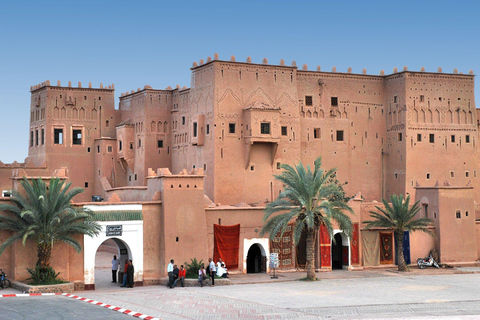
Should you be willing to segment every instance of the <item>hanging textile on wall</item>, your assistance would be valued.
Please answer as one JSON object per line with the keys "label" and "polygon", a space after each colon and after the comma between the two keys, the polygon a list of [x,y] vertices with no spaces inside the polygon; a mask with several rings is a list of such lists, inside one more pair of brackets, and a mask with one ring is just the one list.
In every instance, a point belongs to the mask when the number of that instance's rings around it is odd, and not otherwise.
{"label": "hanging textile on wall", "polygon": [[363,257],[363,262],[364,266],[376,266],[380,264],[380,246],[379,235],[378,231],[362,231],[362,235],[363,251],[362,249]]}
{"label": "hanging textile on wall", "polygon": [[293,224],[289,224],[281,237],[279,232],[276,237],[270,242],[270,253],[278,253],[279,263],[279,268],[294,268],[293,249],[292,251],[293,245],[293,236],[292,238],[293,232]]}
{"label": "hanging textile on wall", "polygon": [[226,226],[214,224],[214,256],[213,258],[215,262],[221,257],[228,269],[237,269],[239,261],[239,244],[240,228],[240,224],[230,226]]}
{"label": "hanging textile on wall", "polygon": [[381,244],[380,257],[380,263],[383,264],[392,264],[393,262],[393,238],[392,233],[386,233],[380,232],[380,240]]}

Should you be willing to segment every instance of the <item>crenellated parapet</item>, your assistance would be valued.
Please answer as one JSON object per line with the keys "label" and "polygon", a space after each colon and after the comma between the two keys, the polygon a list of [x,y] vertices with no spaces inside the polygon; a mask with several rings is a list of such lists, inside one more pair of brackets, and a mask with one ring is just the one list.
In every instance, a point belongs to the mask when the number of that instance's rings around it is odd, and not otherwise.
{"label": "crenellated parapet", "polygon": [[85,89],[92,89],[113,90],[115,89],[114,84],[106,85],[104,86],[101,82],[98,88],[93,88],[92,83],[93,82],[89,82],[88,87],[82,87],[82,82],[78,81],[77,87],[72,87],[72,82],[70,81],[68,82],[68,86],[64,87],[61,86],[61,81],[59,80],[57,81],[57,85],[51,85],[50,79],[45,81],[39,84],[34,85],[30,87],[30,91],[33,92],[46,87],[68,88]]}

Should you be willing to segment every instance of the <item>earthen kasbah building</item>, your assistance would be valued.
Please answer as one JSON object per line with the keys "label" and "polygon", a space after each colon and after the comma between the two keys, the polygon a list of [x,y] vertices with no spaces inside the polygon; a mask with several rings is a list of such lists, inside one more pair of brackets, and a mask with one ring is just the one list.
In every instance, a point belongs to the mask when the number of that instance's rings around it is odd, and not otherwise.
{"label": "earthen kasbah building", "polygon": [[[147,86],[122,94],[116,109],[113,85],[98,87],[47,82],[31,87],[29,154],[24,163],[0,164],[0,185],[6,196],[22,177],[64,177],[86,191],[76,199],[77,205],[90,208],[104,229],[98,238],[83,238],[84,250],[80,255],[62,244],[55,246],[53,265],[66,278],[87,289],[95,289],[95,252],[107,238],[116,242],[121,258],[134,258],[136,283],[145,285],[157,283],[166,276],[166,266],[171,258],[179,262],[223,256],[232,272],[260,272],[269,270],[269,253],[279,253],[280,269],[289,270],[305,267],[305,245],[293,246],[290,231],[272,241],[258,235],[263,223],[264,205],[278,196],[282,186],[273,176],[281,172],[280,164],[311,163],[321,155],[324,168],[338,167],[338,179],[343,182],[355,213],[352,217],[355,226],[352,239],[337,229],[334,243],[322,230],[317,237],[316,269],[327,271],[336,268],[351,270],[374,266],[387,266],[395,264],[395,251],[391,229],[367,231],[362,223],[382,200],[393,194],[409,195],[422,206],[418,216],[432,218],[436,240],[421,232],[412,234],[406,241],[406,256],[412,261],[424,256],[434,247],[439,251],[441,261],[450,264],[472,262],[480,258],[479,231],[480,176],[478,111],[474,104],[474,72],[431,72],[394,69],[391,74],[370,75],[364,70],[360,73],[315,70],[283,63],[272,65],[265,58],[261,63],[237,62],[233,56],[227,61],[215,57],[193,63],[190,87],[157,89]],[[26,268],[36,264],[35,246],[17,243],[2,254],[2,267],[15,279],[27,279]],[[0,231],[0,242],[8,235]]]}

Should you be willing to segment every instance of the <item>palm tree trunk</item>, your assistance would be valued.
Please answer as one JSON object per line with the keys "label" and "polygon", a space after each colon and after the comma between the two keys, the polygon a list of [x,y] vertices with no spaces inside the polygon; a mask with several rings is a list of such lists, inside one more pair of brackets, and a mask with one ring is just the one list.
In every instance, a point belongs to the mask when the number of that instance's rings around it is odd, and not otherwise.
{"label": "palm tree trunk", "polygon": [[408,271],[408,268],[405,261],[403,251],[403,237],[404,235],[402,231],[397,232],[397,231],[394,232],[395,238],[395,244],[397,249],[397,253],[398,271]]}
{"label": "palm tree trunk", "polygon": [[49,266],[51,257],[52,249],[51,245],[47,244],[38,244],[37,247],[37,255],[38,259],[37,264],[41,267],[47,267]]}
{"label": "palm tree trunk", "polygon": [[310,280],[316,280],[315,267],[315,234],[316,230],[314,229],[307,229],[306,244],[306,255],[307,269],[307,278]]}

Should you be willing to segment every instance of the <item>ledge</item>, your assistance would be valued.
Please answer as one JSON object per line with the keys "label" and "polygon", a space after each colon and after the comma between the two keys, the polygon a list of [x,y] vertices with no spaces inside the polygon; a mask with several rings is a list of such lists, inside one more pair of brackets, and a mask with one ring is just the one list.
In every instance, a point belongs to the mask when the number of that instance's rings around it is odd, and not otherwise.
{"label": "ledge", "polygon": [[16,289],[25,293],[70,293],[74,292],[74,283],[72,282],[60,284],[52,285],[40,285],[36,286],[30,285],[17,281],[12,281],[12,287]]}

